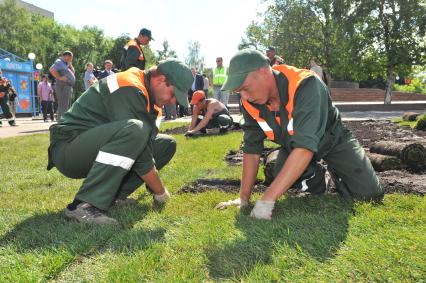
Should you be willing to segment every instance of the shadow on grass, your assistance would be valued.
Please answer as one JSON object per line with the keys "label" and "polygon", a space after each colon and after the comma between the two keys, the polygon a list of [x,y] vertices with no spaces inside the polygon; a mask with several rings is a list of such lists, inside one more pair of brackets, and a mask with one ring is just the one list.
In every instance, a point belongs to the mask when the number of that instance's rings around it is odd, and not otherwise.
{"label": "shadow on grass", "polygon": [[318,261],[325,261],[332,258],[346,238],[348,227],[348,219],[352,213],[352,204],[346,203],[337,196],[319,196],[315,197],[289,198],[277,203],[272,221],[258,220],[249,217],[251,208],[244,209],[236,218],[235,227],[243,232],[244,236],[220,247],[211,247],[206,250],[210,276],[215,279],[233,278],[240,281],[244,275],[248,275],[256,264],[269,264],[272,260],[272,255],[279,247],[281,251],[289,248],[302,257],[311,257]]}
{"label": "shadow on grass", "polygon": [[143,219],[147,212],[152,209],[150,205],[142,205],[138,204],[117,208],[113,208],[109,214],[116,218],[121,225],[115,226],[102,226],[83,224],[66,220],[63,211],[57,212],[37,214],[28,218],[16,225],[0,239],[0,248],[5,247],[11,247],[22,253],[29,252],[40,254],[52,252],[55,253],[60,250],[65,251],[72,255],[81,255],[86,256],[95,253],[101,253],[106,250],[112,250],[118,252],[132,252],[145,249],[153,243],[163,241],[165,232],[165,229],[149,229],[135,228],[131,229],[135,223]]}

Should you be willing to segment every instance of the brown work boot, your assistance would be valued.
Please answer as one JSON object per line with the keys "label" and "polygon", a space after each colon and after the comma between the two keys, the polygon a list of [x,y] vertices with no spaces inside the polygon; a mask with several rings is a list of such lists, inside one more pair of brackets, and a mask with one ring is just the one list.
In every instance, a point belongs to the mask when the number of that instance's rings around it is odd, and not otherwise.
{"label": "brown work boot", "polygon": [[75,210],[69,210],[67,207],[65,210],[65,215],[68,219],[75,220],[81,223],[93,224],[100,225],[116,225],[119,223],[116,219],[109,217],[102,213],[102,211],[88,203],[83,202],[77,206]]}
{"label": "brown work boot", "polygon": [[114,205],[118,206],[122,206],[133,205],[137,204],[137,201],[134,199],[130,198],[120,199],[119,198],[115,200]]}

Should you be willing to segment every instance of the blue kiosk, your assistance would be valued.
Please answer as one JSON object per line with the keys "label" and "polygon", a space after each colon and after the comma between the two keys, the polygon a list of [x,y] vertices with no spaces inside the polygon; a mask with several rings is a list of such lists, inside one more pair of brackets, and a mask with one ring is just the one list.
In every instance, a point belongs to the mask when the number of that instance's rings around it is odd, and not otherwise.
{"label": "blue kiosk", "polygon": [[[34,75],[33,60],[25,60],[7,51],[0,48],[0,68],[2,71],[4,77],[11,81],[18,95],[19,105],[17,105],[17,114],[29,116],[36,116],[38,109],[36,102],[36,91],[34,85]],[[0,113],[2,113],[1,108]]]}

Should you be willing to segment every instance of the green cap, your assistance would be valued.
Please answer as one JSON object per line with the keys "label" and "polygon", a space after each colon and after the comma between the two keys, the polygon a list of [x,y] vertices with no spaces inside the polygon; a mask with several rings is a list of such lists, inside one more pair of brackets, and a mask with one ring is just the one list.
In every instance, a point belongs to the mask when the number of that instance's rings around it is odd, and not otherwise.
{"label": "green cap", "polygon": [[166,77],[172,84],[175,88],[175,94],[177,102],[181,105],[185,107],[189,107],[188,98],[188,91],[191,87],[194,79],[191,70],[183,63],[175,59],[166,59],[168,60],[161,61],[157,67],[160,72],[166,76]]}
{"label": "green cap", "polygon": [[228,75],[226,80],[221,90],[228,90],[232,91],[240,87],[243,83],[250,72],[255,71],[263,67],[269,67],[269,63],[267,58],[263,54],[256,50],[250,49],[243,49],[238,52],[231,58],[228,70]]}

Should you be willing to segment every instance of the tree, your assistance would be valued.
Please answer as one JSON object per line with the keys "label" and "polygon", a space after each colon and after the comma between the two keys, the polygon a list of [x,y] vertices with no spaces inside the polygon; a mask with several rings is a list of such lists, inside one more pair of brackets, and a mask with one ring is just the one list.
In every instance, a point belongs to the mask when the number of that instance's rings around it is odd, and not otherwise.
{"label": "tree", "polygon": [[157,63],[163,60],[170,58],[176,58],[178,57],[175,51],[170,49],[170,46],[168,40],[164,40],[162,44],[163,49],[158,51],[157,52]]}
{"label": "tree", "polygon": [[425,43],[421,39],[425,36],[426,28],[426,6],[424,0],[381,0],[377,1],[361,0],[354,0],[352,4],[352,12],[350,16],[355,24],[351,30],[351,34],[359,35],[360,33],[371,40],[371,45],[375,47],[379,56],[382,58],[382,67],[386,73],[386,92],[384,102],[386,104],[390,104],[392,99],[392,87],[395,81],[395,72],[406,73],[410,71],[413,65],[424,64]]}
{"label": "tree", "polygon": [[115,66],[115,67],[120,68],[121,58],[123,54],[124,50],[124,47],[129,40],[131,39],[129,35],[127,34],[123,34],[118,37],[114,39],[113,40],[111,48],[109,49],[107,54],[105,58],[111,60]]}
{"label": "tree", "polygon": [[204,66],[204,58],[201,54],[201,46],[199,42],[197,41],[193,42],[192,41],[188,42],[188,54],[186,57],[185,62],[188,66],[196,68],[198,70],[202,70]]}

